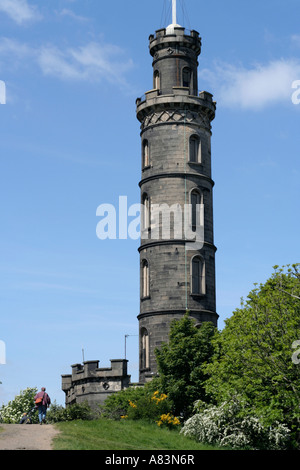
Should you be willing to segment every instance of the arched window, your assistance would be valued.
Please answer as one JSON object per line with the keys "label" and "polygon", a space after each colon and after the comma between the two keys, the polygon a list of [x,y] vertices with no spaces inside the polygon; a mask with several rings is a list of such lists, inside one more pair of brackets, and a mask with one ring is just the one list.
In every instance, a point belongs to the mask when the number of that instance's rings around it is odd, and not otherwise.
{"label": "arched window", "polygon": [[201,163],[201,143],[200,139],[197,135],[193,135],[190,137],[189,144],[189,161],[193,163]]}
{"label": "arched window", "polygon": [[192,257],[191,266],[191,294],[197,295],[204,294],[205,294],[205,263],[203,258],[199,255]]}
{"label": "arched window", "polygon": [[142,161],[143,168],[149,166],[149,147],[148,140],[145,139],[143,142],[142,154],[143,158],[143,163]]}
{"label": "arched window", "polygon": [[141,369],[146,369],[150,367],[150,360],[149,341],[149,337],[147,329],[143,328],[141,331]]}
{"label": "arched window", "polygon": [[160,77],[159,72],[157,69],[154,73],[154,84],[153,88],[155,89],[159,89],[160,87]]}
{"label": "arched window", "polygon": [[192,231],[196,231],[197,225],[197,224],[200,225],[202,221],[200,218],[201,213],[200,209],[200,205],[202,202],[202,196],[199,190],[198,189],[194,189],[191,193],[191,221]]}
{"label": "arched window", "polygon": [[142,218],[141,216],[142,228],[141,226],[142,231],[146,237],[147,239],[148,237],[148,233],[150,229],[151,214],[150,211],[150,201],[149,196],[145,193],[144,192],[142,199],[142,205],[141,212]]}
{"label": "arched window", "polygon": [[142,292],[141,293],[141,297],[144,298],[149,297],[150,292],[149,273],[149,265],[147,260],[143,260],[142,263],[142,277],[141,288]]}
{"label": "arched window", "polygon": [[184,67],[182,71],[182,86],[190,88],[191,82],[191,78],[192,72],[191,74],[191,69],[187,67]]}

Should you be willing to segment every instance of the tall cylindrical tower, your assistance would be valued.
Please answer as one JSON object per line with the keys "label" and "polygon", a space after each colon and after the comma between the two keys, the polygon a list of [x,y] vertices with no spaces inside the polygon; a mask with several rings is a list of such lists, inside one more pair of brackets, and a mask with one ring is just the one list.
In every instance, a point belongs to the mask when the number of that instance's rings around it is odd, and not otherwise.
{"label": "tall cylindrical tower", "polygon": [[210,321],[217,325],[215,290],[215,251],[213,229],[213,182],[211,178],[211,122],[215,116],[216,105],[209,92],[198,92],[198,57],[201,51],[201,40],[197,31],[186,32],[185,28],[173,24],[150,35],[150,53],[153,58],[153,89],[145,93],[145,97],[137,99],[137,118],[141,124],[141,147],[142,175],[140,183],[142,211],[142,224],[140,252],[140,289],[139,338],[140,383],[150,380],[157,371],[154,350],[168,340],[171,320],[181,318],[188,309],[197,322]]}

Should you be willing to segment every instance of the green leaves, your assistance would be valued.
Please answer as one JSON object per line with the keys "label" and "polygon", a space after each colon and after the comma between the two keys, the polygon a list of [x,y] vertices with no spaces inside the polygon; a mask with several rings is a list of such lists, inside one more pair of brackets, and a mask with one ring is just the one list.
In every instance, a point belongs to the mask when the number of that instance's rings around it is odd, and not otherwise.
{"label": "green leaves", "polygon": [[203,384],[206,378],[207,378],[203,368],[204,364],[209,361],[213,351],[211,341],[216,329],[212,323],[204,322],[199,329],[195,327],[195,320],[187,314],[180,320],[176,320],[172,322],[168,344],[164,344],[160,349],[156,349],[156,357],[158,366],[159,374],[160,387],[168,396],[173,406],[173,412],[177,415],[181,414],[187,416],[192,412],[194,400],[201,398],[205,400],[206,396]]}
{"label": "green leaves", "polygon": [[[15,397],[14,400],[8,402],[8,404],[1,407],[0,410],[1,422],[9,424],[18,424],[24,413],[30,414],[34,408],[34,397],[37,392],[37,388],[28,388],[20,392],[20,394]],[[31,418],[33,422],[37,422],[37,417],[32,413]]]}
{"label": "green leaves", "polygon": [[292,360],[293,351],[292,346],[295,341],[300,339],[300,300],[300,282],[297,265],[281,267],[276,266],[271,278],[251,291],[243,305],[234,311],[232,317],[227,320],[224,330],[214,337],[213,341],[214,351],[213,361],[207,366],[206,371],[210,376],[206,383],[206,391],[220,403],[231,397],[233,393],[241,396],[248,402],[255,413],[271,424],[274,419],[282,420],[283,416],[288,425],[296,424],[299,428],[300,418],[300,369]]}

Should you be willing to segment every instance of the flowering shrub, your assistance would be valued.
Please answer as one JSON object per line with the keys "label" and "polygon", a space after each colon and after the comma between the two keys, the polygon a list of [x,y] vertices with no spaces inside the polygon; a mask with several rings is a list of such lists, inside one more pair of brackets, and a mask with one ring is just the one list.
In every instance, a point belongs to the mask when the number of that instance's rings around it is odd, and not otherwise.
{"label": "flowering shrub", "polygon": [[129,401],[129,406],[131,406],[133,408],[137,408],[137,405],[130,400]]}
{"label": "flowering shrub", "polygon": [[165,414],[162,414],[159,421],[157,421],[157,425],[160,426],[167,426],[168,428],[172,428],[177,426],[180,425],[180,422],[178,418],[169,413]]}
{"label": "flowering shrub", "polygon": [[120,418],[128,415],[128,411],[130,407],[130,403],[136,403],[140,398],[145,396],[145,391],[144,387],[131,387],[112,394],[106,399],[104,405],[99,405],[99,409],[103,417],[111,419],[115,419],[119,420]]}
{"label": "flowering shrub", "polygon": [[244,448],[251,449],[262,449],[275,450],[286,449],[288,445],[290,435],[290,431],[284,424],[276,423],[271,427],[267,427],[263,425],[259,418],[251,416],[242,417],[238,416],[242,406],[236,403],[223,403],[220,407],[209,405],[206,409],[201,406],[199,412],[191,417],[184,424],[181,433],[203,443],[230,447],[236,449]]}
{"label": "flowering shrub", "polygon": [[179,419],[171,414],[171,406],[167,398],[167,395],[156,390],[150,395],[146,395],[140,398],[134,402],[130,401],[129,404],[129,408],[127,417],[133,419],[145,419],[156,423],[159,427],[165,426],[169,428],[177,427],[180,423]]}
{"label": "flowering shrub", "polygon": [[170,428],[179,425],[179,419],[171,414],[171,404],[166,394],[154,389],[146,385],[142,387],[130,388],[113,394],[107,398],[104,404],[101,408],[103,417],[118,419],[130,419],[137,420],[139,419],[157,423],[158,426],[166,426]]}
{"label": "flowering shrub", "polygon": [[152,395],[151,400],[155,402],[157,404],[158,404],[166,399],[167,399],[167,395],[162,393],[162,394],[159,395],[159,391],[157,390],[153,393],[153,397]]}
{"label": "flowering shrub", "polygon": [[128,417],[131,419],[144,419],[152,421],[158,421],[161,415],[170,412],[170,405],[167,399],[167,395],[163,394],[158,394],[160,392],[156,391],[152,394],[147,393],[141,396],[135,401],[129,401]]}
{"label": "flowering shrub", "polygon": [[11,424],[18,424],[20,421],[24,413],[26,413],[30,416],[32,423],[38,423],[38,418],[35,410],[34,397],[37,392],[37,388],[27,388],[26,390],[22,391],[11,401],[9,401],[7,405],[3,405],[0,409],[0,421],[4,423]]}

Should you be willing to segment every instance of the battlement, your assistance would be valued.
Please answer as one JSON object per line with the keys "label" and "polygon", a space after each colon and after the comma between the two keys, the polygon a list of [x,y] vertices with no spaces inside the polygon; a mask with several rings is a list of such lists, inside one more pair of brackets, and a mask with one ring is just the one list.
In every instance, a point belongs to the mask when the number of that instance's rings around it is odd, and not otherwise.
{"label": "battlement", "polygon": [[87,401],[89,405],[93,408],[97,405],[104,402],[109,394],[128,388],[130,384],[130,377],[127,372],[128,360],[121,359],[110,360],[112,366],[108,368],[99,368],[99,360],[84,361],[83,364],[79,363],[71,365],[72,370],[71,374],[62,375],[62,389],[65,393],[65,400],[66,406],[76,403],[81,403]]}
{"label": "battlement", "polygon": [[159,49],[171,46],[172,44],[176,44],[193,49],[198,56],[201,51],[201,39],[198,32],[194,30],[190,31],[178,25],[171,25],[166,28],[159,29],[155,33],[149,36],[149,44],[150,54],[153,56]]}
{"label": "battlement", "polygon": [[183,109],[197,112],[201,112],[208,116],[210,122],[215,118],[216,104],[211,93],[204,91],[199,92],[198,96],[190,94],[190,90],[186,87],[174,86],[172,88],[172,93],[165,93],[164,90],[156,89],[151,90],[145,93],[145,95],[136,99],[136,107],[137,119],[142,123],[146,116],[152,113],[161,112],[168,109]]}

